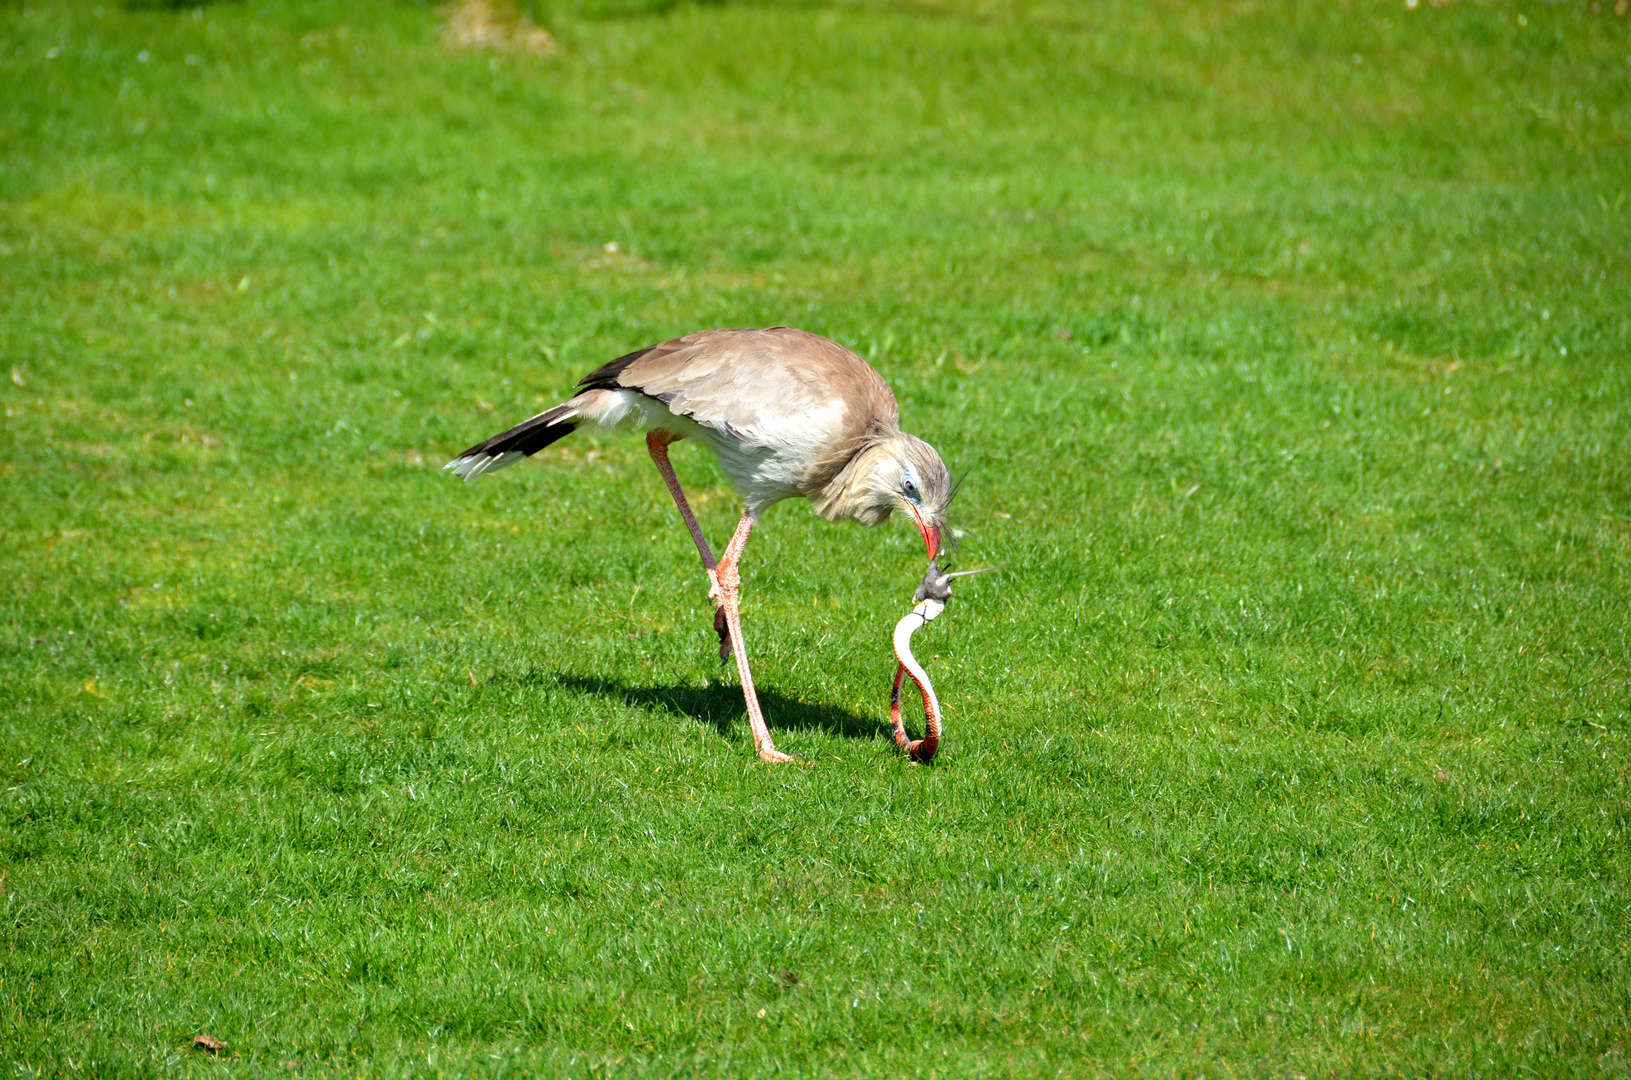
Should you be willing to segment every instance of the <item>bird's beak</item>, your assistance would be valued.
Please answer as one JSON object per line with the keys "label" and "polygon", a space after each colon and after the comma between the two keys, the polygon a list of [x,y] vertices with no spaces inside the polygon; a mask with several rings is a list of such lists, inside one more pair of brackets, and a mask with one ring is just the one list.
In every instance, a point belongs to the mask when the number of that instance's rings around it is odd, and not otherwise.
{"label": "bird's beak", "polygon": [[939,529],[927,524],[919,511],[914,506],[912,510],[916,523],[925,542],[929,558],[934,560],[940,549],[941,538]]}

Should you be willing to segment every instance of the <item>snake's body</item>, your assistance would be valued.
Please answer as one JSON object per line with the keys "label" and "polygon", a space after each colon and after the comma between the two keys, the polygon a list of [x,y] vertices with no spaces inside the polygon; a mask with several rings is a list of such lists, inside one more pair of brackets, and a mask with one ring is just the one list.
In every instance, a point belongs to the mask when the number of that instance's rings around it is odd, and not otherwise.
{"label": "snake's body", "polygon": [[[952,592],[951,579],[999,568],[993,567],[948,574],[942,571],[935,560],[931,559],[927,572],[914,597],[915,604],[912,610],[897,623],[893,635],[893,644],[898,663],[892,690],[890,715],[895,741],[914,761],[929,762],[937,751],[941,734],[940,706],[928,675],[911,651],[911,636],[943,612]],[[925,736],[918,740],[909,739],[902,720],[901,693],[904,677],[911,675],[922,696],[925,712]]]}
{"label": "snake's body", "polygon": [[[926,762],[932,759],[938,748],[940,736],[940,708],[930,679],[911,651],[910,641],[913,634],[939,615],[945,608],[944,600],[931,597],[922,600],[898,622],[893,634],[893,643],[898,662],[892,690],[890,717],[896,743],[913,759]],[[925,714],[925,736],[918,740],[909,740],[902,720],[901,691],[904,676],[909,673],[919,689],[923,699]]]}

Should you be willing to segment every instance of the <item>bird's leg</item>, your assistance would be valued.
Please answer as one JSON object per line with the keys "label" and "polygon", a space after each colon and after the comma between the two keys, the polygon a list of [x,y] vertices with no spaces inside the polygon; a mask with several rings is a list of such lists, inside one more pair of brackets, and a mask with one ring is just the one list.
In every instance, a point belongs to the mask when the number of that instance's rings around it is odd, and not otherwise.
{"label": "bird's leg", "polygon": [[[657,466],[670,492],[695,543],[703,564],[711,579],[718,564],[689,505],[668,457],[667,446],[680,438],[669,433],[654,430],[647,434],[648,452]],[[723,608],[716,606],[714,628],[719,639],[721,661],[728,660],[731,654],[731,640],[728,634]]]}
{"label": "bird's leg", "polygon": [[709,593],[725,616],[731,646],[735,656],[753,738],[761,760],[767,763],[780,763],[798,760],[792,755],[776,750],[759,704],[747,658],[741,627],[738,598],[740,581],[738,566],[749,535],[756,521],[754,513],[750,510],[745,512],[717,567],[709,571],[712,588]]}

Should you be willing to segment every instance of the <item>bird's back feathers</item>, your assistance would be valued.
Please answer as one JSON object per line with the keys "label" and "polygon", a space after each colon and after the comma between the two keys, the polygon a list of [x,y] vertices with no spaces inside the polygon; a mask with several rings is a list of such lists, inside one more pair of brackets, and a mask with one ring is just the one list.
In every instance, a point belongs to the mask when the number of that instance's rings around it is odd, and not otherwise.
{"label": "bird's back feathers", "polygon": [[859,356],[826,338],[787,326],[762,329],[721,329],[693,333],[618,358],[590,374],[579,385],[585,388],[630,388],[664,402],[671,410],[705,425],[733,431],[751,429],[840,401],[847,405],[846,425],[860,434],[875,420],[891,426],[898,424],[898,408],[887,382]]}
{"label": "bird's back feathers", "polygon": [[621,376],[628,367],[655,350],[664,348],[675,343],[671,341],[631,352],[606,363],[589,374],[577,384],[582,389],[617,389],[626,385],[619,381]]}
{"label": "bird's back feathers", "polygon": [[717,329],[690,334],[630,353],[606,363],[581,380],[579,395],[465,451],[447,466],[466,480],[500,469],[553,443],[584,422],[609,427],[629,424],[666,429],[677,437],[696,437],[714,450],[725,470],[756,510],[789,495],[809,497],[824,516],[837,509],[835,484],[862,451],[899,434],[897,403],[886,381],[861,357],[824,337],[780,325],[765,329]]}
{"label": "bird's back feathers", "polygon": [[725,437],[748,452],[763,451],[771,458],[798,459],[798,470],[776,470],[788,493],[815,498],[869,441],[898,430],[898,406],[886,381],[858,355],[825,338],[787,326],[762,329],[722,329],[693,333],[614,360],[587,377],[580,386],[630,389],[663,402],[673,413]]}

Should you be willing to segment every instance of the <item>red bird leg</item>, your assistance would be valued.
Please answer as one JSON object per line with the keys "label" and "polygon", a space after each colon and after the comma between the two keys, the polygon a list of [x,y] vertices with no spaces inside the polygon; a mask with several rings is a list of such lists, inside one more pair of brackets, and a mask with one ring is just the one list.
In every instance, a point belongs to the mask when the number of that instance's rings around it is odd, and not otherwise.
{"label": "red bird leg", "polygon": [[[717,562],[690,507],[669,460],[667,448],[672,442],[678,441],[680,437],[662,431],[650,431],[647,436],[648,450],[673,498],[694,541],[706,571],[712,572],[717,568]],[[723,609],[716,606],[714,628],[720,642],[720,661],[728,660],[731,654],[731,641],[728,633]]]}
{"label": "red bird leg", "polygon": [[776,750],[757,698],[747,657],[741,628],[738,598],[740,581],[738,567],[747,539],[757,519],[751,510],[744,514],[717,567],[708,573],[712,584],[710,596],[724,613],[744,695],[748,717],[756,748],[762,761],[769,763],[784,763],[798,760],[795,756]]}

